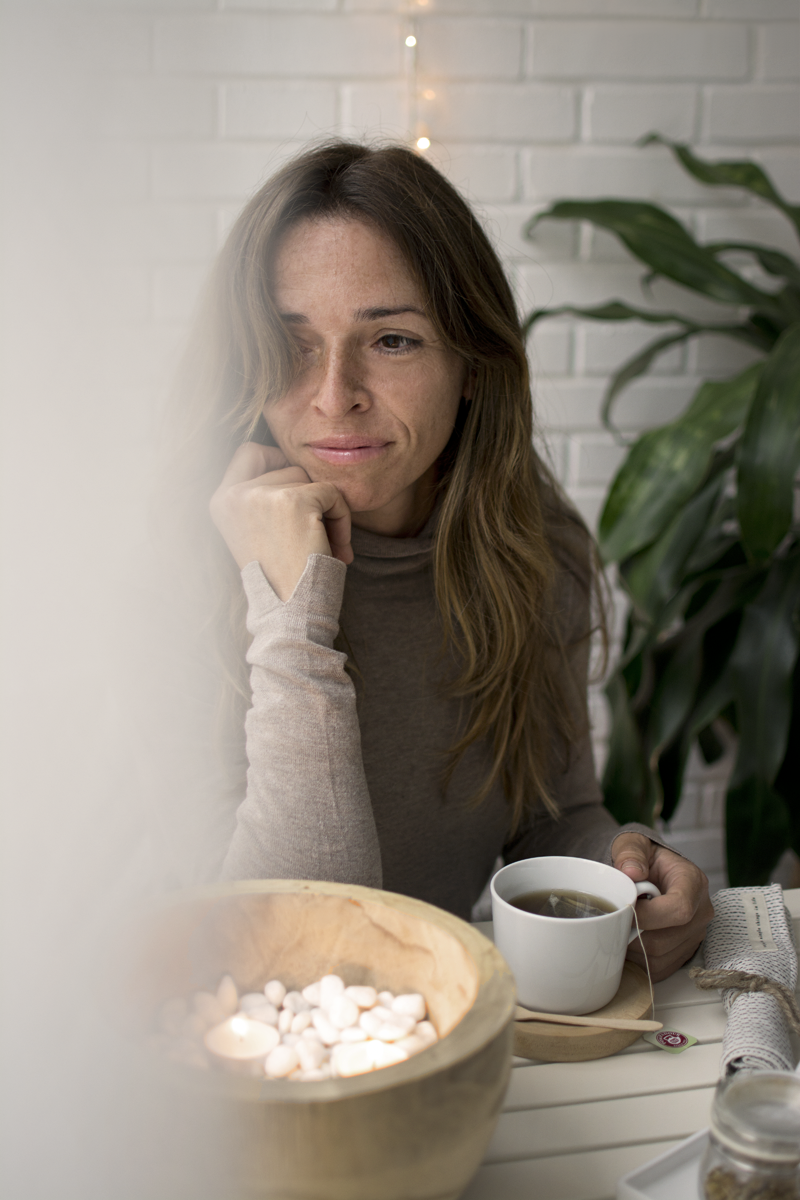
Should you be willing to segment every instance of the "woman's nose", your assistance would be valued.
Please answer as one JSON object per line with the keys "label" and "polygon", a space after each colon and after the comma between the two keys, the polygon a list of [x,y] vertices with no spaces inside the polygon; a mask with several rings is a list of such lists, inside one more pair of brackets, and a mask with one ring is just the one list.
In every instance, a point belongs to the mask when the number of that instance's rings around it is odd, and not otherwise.
{"label": "woman's nose", "polygon": [[370,401],[367,389],[359,382],[356,356],[337,350],[326,354],[320,367],[320,371],[314,403],[317,408],[326,415],[333,417],[343,415],[355,408],[362,409],[369,407]]}

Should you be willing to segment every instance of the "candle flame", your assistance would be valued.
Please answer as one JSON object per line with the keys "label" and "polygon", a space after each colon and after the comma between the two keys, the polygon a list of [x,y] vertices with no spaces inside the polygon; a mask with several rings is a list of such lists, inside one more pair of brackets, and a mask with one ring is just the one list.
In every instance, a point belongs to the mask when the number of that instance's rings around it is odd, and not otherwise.
{"label": "candle flame", "polygon": [[249,1022],[247,1018],[242,1016],[236,1016],[231,1019],[231,1029],[234,1034],[243,1039],[248,1033]]}

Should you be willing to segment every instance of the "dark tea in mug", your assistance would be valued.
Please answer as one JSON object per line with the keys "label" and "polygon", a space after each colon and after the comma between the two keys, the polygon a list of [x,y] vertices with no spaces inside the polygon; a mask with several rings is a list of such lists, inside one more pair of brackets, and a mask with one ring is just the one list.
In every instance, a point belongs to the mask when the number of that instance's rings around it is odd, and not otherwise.
{"label": "dark tea in mug", "polygon": [[510,904],[526,912],[538,915],[560,918],[582,918],[600,916],[616,911],[617,906],[601,897],[572,889],[555,889],[549,888],[523,893],[509,900]]}

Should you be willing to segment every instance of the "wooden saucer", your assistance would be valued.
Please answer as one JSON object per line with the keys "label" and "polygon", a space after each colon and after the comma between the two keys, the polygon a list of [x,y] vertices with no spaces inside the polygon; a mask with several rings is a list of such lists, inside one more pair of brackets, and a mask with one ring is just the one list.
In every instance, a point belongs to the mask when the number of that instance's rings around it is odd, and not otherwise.
{"label": "wooden saucer", "polygon": [[[581,1028],[535,1021],[515,1022],[513,1052],[516,1056],[552,1062],[563,1061],[583,1061],[610,1056],[634,1042],[641,1034],[635,1031],[614,1030],[591,1027]],[[641,1019],[649,1016],[651,1005],[649,984],[645,972],[633,963],[625,962],[619,989],[612,1001],[604,1007],[588,1015],[595,1017],[605,1016],[617,1018]]]}

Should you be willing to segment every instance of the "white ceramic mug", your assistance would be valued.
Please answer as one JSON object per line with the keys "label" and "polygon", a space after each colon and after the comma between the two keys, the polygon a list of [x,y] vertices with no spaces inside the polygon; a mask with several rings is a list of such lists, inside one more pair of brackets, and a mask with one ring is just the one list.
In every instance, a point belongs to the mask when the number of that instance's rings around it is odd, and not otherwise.
{"label": "white ceramic mug", "polygon": [[[516,980],[519,1004],[534,1010],[574,1015],[590,1013],[610,1003],[619,988],[627,946],[638,935],[633,921],[634,905],[640,895],[659,896],[659,889],[650,882],[635,883],[618,869],[588,859],[550,856],[521,860],[504,866],[492,879],[491,888],[495,944],[509,965]],[[552,888],[574,890],[595,895],[616,906],[614,912],[586,918],[559,918],[528,913],[509,902],[525,893]]]}

